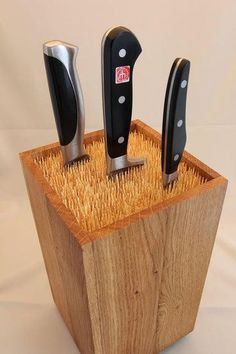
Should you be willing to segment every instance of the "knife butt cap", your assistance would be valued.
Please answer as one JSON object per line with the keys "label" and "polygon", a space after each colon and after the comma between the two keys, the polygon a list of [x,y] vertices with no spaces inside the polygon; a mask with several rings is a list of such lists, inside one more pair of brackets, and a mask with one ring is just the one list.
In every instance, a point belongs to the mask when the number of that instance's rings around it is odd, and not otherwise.
{"label": "knife butt cap", "polygon": [[[59,40],[53,40],[43,43],[43,51],[46,55],[58,58],[60,61],[60,58],[66,51],[72,53],[77,54],[78,50],[78,47],[72,44]],[[58,57],[59,55],[59,59]]]}

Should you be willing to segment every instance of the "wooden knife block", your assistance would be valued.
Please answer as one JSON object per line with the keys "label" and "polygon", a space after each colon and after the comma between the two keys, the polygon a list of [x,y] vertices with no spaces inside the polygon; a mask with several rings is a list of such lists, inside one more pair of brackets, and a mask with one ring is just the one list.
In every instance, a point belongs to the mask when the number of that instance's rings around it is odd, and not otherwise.
{"label": "wooden knife block", "polygon": [[[207,180],[203,184],[108,226],[90,233],[83,231],[70,210],[66,208],[57,194],[51,187],[34,161],[34,156],[52,153],[59,150],[58,144],[54,144],[22,153],[20,155],[30,200],[54,301],[82,354],[156,354],[193,330],[219,221],[227,184],[226,179],[186,152],[183,158],[188,165],[193,167]],[[160,135],[155,131],[137,119],[132,124],[132,129],[142,133],[156,143],[160,144]],[[103,132],[99,131],[85,135],[85,144],[101,139]]]}

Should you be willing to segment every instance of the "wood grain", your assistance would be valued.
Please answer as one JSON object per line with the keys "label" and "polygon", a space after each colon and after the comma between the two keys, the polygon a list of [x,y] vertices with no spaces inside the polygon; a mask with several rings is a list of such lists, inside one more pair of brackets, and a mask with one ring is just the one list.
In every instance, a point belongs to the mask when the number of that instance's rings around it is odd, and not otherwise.
{"label": "wood grain", "polygon": [[[61,314],[82,354],[156,354],[191,331],[194,326],[214,242],[227,184],[227,180],[186,152],[184,158],[204,175],[208,181],[202,185],[142,211],[92,233],[82,231],[71,212],[60,201],[57,195],[49,185],[33,160],[34,154],[47,154],[53,149],[58,149],[57,143],[22,153],[21,158],[26,182],[52,292],[54,300]],[[134,121],[132,128],[145,134],[156,142],[161,143],[159,134],[139,121]],[[85,141],[89,142],[101,138],[103,133],[99,131],[87,135]]]}
{"label": "wood grain", "polygon": [[149,215],[144,222],[141,218],[138,223],[132,223],[121,230],[114,231],[110,236],[83,246],[84,252],[84,261],[90,312],[94,315],[92,324],[93,328],[95,348],[95,353],[127,354],[133,353],[137,354],[152,353],[155,346],[155,337],[158,309],[158,302],[163,261],[164,239],[163,229],[166,221],[161,215]]}
{"label": "wood grain", "polygon": [[156,345],[157,352],[162,350],[193,330],[208,268],[220,216],[226,188],[224,181],[223,179],[221,184],[219,184],[213,188],[209,189],[195,197],[186,200],[168,209],[168,214],[167,227],[165,231],[165,240],[164,261],[162,274],[161,289],[159,300]]}
{"label": "wood grain", "polygon": [[[91,328],[91,321],[89,315],[88,303],[83,264],[83,252],[78,240],[70,230],[67,225],[61,217],[61,210],[59,216],[60,205],[57,200],[53,200],[53,207],[50,200],[43,192],[41,186],[30,169],[23,163],[23,169],[31,204],[37,230],[45,264],[54,301],[68,328],[71,334],[81,351],[81,353],[94,353]],[[67,222],[71,222],[70,217]],[[69,224],[70,228],[73,225]],[[64,216],[67,218],[68,214]]]}

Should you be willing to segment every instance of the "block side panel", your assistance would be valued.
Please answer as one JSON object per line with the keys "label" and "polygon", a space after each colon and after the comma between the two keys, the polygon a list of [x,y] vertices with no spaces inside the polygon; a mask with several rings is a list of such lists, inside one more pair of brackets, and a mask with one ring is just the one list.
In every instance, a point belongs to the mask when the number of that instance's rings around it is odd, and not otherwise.
{"label": "block side panel", "polygon": [[159,352],[193,330],[204,285],[217,230],[225,194],[227,183],[223,183],[192,198],[181,202],[169,209],[168,214],[165,251],[158,312],[156,344],[156,352]]}
{"label": "block side panel", "polygon": [[84,260],[90,312],[94,318],[92,322],[96,354],[144,354],[155,354],[155,338],[157,321],[159,293],[163,261],[164,240],[166,224],[166,211],[157,214],[153,214],[120,230],[116,230],[108,237],[93,242],[84,246]]}
{"label": "block side panel", "polygon": [[41,188],[28,168],[23,161],[23,169],[29,196],[43,256],[54,301],[67,326],[75,341],[78,345],[82,354],[93,354],[94,352],[89,314],[83,263],[82,250],[79,244],[60,218],[43,193]]}

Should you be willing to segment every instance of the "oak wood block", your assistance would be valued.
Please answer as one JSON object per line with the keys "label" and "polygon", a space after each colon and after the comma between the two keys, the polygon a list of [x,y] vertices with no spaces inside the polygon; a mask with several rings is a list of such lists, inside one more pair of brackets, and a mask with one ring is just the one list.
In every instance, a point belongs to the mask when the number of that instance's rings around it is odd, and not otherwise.
{"label": "oak wood block", "polygon": [[[196,169],[206,178],[207,182],[189,191],[167,200],[92,233],[83,231],[72,213],[62,203],[58,196],[48,183],[33,159],[38,154],[47,154],[58,149],[58,143],[21,153],[21,160],[30,200],[48,276],[54,301],[82,354],[156,354],[193,330],[218,226],[227,184],[227,180],[188,153],[184,153],[184,160]],[[156,131],[136,119],[131,127],[160,144],[160,136]],[[101,139],[103,131],[86,134],[85,143]]]}

